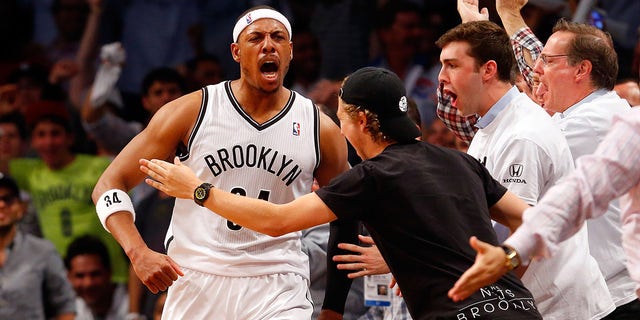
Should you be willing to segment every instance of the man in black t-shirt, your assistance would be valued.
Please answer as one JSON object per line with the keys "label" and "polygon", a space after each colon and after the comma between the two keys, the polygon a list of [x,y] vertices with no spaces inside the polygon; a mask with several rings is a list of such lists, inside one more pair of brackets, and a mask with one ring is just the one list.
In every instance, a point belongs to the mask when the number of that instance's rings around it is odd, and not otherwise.
{"label": "man in black t-shirt", "polygon": [[[338,112],[342,132],[364,161],[332,180],[329,185],[286,204],[276,204],[231,194],[215,188],[208,189],[206,195],[199,194],[199,201],[213,212],[248,228],[274,236],[300,230],[340,218],[357,219],[365,224],[402,290],[406,302],[413,319],[541,319],[530,293],[512,272],[492,285],[483,288],[464,302],[455,302],[447,297],[447,292],[464,271],[473,264],[476,254],[466,241],[473,235],[483,241],[497,245],[496,236],[491,225],[492,218],[514,230],[521,222],[521,212],[529,206],[498,183],[477,160],[463,153],[414,140],[421,134],[406,114],[407,102],[404,86],[396,75],[385,69],[367,67],[359,70],[348,77],[341,90]],[[176,159],[174,164],[155,159],[150,161],[142,159],[141,170],[150,176],[147,183],[175,197],[193,199],[195,190],[204,183]],[[339,312],[325,308],[318,319],[341,319]],[[512,268],[511,261],[507,260],[504,268]]]}

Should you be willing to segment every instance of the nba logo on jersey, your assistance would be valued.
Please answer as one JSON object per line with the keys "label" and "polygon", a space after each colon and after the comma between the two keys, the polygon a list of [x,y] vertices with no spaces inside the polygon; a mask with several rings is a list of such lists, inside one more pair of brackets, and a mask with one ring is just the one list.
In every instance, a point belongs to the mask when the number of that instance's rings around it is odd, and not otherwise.
{"label": "nba logo on jersey", "polygon": [[246,22],[247,24],[251,24],[252,23],[252,19],[251,14],[252,13],[247,14],[245,18],[246,18]]}
{"label": "nba logo on jersey", "polygon": [[293,122],[293,128],[292,132],[294,136],[299,136],[300,134],[300,123],[296,122]]}

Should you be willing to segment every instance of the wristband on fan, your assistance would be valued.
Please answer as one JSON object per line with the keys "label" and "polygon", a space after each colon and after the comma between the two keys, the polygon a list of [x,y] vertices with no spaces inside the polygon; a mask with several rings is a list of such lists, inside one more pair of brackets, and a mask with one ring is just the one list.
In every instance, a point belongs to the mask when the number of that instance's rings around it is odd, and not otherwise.
{"label": "wristband on fan", "polygon": [[103,193],[98,200],[96,206],[96,210],[99,218],[104,229],[110,232],[107,228],[106,223],[107,218],[114,213],[122,211],[130,212],[135,223],[135,213],[133,205],[129,195],[125,192],[119,189],[112,189]]}

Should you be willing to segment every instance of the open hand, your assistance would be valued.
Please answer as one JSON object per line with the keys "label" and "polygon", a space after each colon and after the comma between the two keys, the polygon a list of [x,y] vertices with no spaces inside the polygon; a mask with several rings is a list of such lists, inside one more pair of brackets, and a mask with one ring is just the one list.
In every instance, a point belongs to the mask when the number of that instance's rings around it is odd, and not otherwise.
{"label": "open hand", "polygon": [[448,292],[448,296],[454,301],[460,301],[467,298],[482,287],[491,284],[495,282],[508,271],[505,262],[505,253],[502,248],[493,246],[479,240],[475,236],[470,238],[470,244],[473,249],[477,251],[475,262],[460,278]]}
{"label": "open hand", "polygon": [[177,156],[172,164],[163,160],[155,159],[149,160],[140,158],[139,162],[141,171],[150,177],[144,180],[149,185],[173,197],[187,199],[193,199],[193,192],[202,182],[189,167],[182,164]]}
{"label": "open hand", "polygon": [[463,23],[474,21],[480,21],[489,20],[489,13],[487,7],[479,9],[479,0],[457,0],[457,9]]}
{"label": "open hand", "polygon": [[347,243],[341,243],[337,245],[341,249],[351,251],[356,254],[340,255],[336,255],[333,257],[333,261],[338,262],[337,268],[343,270],[353,270],[348,275],[349,278],[355,278],[367,275],[384,274],[391,272],[371,237],[359,235],[360,242],[371,246],[363,246]]}

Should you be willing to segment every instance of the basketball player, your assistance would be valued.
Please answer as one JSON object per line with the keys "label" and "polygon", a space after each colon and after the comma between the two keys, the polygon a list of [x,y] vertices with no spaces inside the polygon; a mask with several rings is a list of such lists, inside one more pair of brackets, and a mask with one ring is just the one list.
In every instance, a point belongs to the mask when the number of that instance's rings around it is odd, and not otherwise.
{"label": "basketball player", "polygon": [[[218,187],[213,188],[176,157],[173,164],[159,160],[140,159],[141,170],[150,176],[146,183],[173,196],[202,203],[211,210],[210,215],[221,215],[245,227],[274,236],[278,236],[341,218],[361,220],[367,227],[400,287],[413,319],[470,319],[478,317],[497,319],[541,319],[531,294],[513,273],[461,303],[449,299],[446,294],[462,271],[473,263],[474,252],[467,244],[467,234],[477,232],[494,245],[497,240],[491,224],[492,217],[514,229],[520,224],[520,213],[528,205],[501,186],[478,161],[466,154],[414,140],[421,133],[406,114],[407,108],[406,92],[402,81],[393,73],[384,69],[367,67],[359,70],[348,77],[342,87],[337,114],[342,132],[352,144],[363,162],[335,178],[329,185],[286,204],[276,204],[231,194]],[[323,309],[319,319],[342,319],[342,315]],[[210,189],[205,200],[198,191],[205,186]],[[508,258],[503,261],[513,268],[517,263]]]}
{"label": "basketball player", "polygon": [[168,103],[155,114],[147,127],[128,144],[105,171],[96,186],[93,196],[101,221],[123,247],[140,279],[154,293],[169,288],[163,314],[165,319],[310,319],[313,310],[308,291],[309,279],[308,257],[301,251],[300,232],[291,232],[274,238],[261,234],[213,214],[202,206],[210,187],[202,186],[199,203],[182,199],[176,200],[173,216],[165,242],[168,256],[151,251],[144,243],[134,225],[135,214],[126,191],[142,181],[144,176],[138,169],[138,159],[143,158],[169,159],[180,145],[185,151],[180,157],[199,177],[235,194],[266,200],[275,203],[285,203],[310,192],[314,176],[321,186],[348,168],[346,143],[338,128],[329,118],[318,111],[309,99],[283,87],[283,80],[292,58],[291,26],[284,16],[271,8],[260,6],[245,12],[234,27],[231,51],[233,58],[240,64],[241,74],[239,79],[209,86]]}

